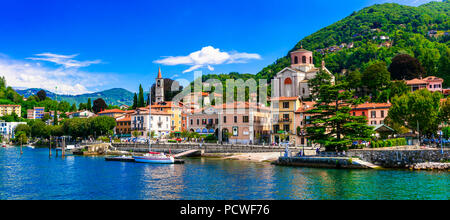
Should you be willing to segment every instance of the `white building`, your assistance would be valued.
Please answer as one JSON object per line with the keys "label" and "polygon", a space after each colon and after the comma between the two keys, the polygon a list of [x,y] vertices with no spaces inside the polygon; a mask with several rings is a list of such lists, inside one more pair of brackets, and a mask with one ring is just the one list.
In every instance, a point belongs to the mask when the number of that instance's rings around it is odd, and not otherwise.
{"label": "white building", "polygon": [[4,138],[9,140],[10,139],[14,138],[14,132],[16,127],[20,124],[26,124],[26,122],[10,122],[0,121],[0,136],[1,134]]}
{"label": "white building", "polygon": [[332,82],[334,82],[334,77],[329,70],[325,67],[325,63],[323,61],[321,68],[316,68],[313,61],[313,53],[310,51],[304,49],[300,49],[295,51],[291,52],[291,66],[284,69],[277,73],[274,79],[275,84],[273,85],[272,90],[274,94],[274,97],[301,97],[302,99],[311,97],[311,88],[309,88],[309,80],[314,79],[319,71],[322,70],[330,74],[332,78]]}
{"label": "white building", "polygon": [[80,111],[69,114],[68,116],[70,119],[75,118],[89,118],[94,116],[96,115],[92,112],[86,110],[84,111]]}
{"label": "white building", "polygon": [[148,137],[150,131],[155,133],[155,137],[161,138],[166,136],[170,134],[171,128],[171,114],[165,112],[159,111],[152,109],[151,114],[151,118],[150,123],[151,127],[149,130],[149,113],[148,109],[137,109],[135,113],[131,115],[131,132],[136,131],[141,132],[141,136]]}

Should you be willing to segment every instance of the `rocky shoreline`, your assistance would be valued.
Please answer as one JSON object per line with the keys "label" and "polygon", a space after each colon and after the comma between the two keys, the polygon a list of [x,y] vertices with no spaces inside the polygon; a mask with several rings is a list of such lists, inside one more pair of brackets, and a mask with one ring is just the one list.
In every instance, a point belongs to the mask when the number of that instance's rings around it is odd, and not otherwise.
{"label": "rocky shoreline", "polygon": [[410,165],[408,168],[412,170],[432,170],[449,171],[450,169],[450,163],[444,163],[432,162],[428,162],[426,163],[421,163]]}

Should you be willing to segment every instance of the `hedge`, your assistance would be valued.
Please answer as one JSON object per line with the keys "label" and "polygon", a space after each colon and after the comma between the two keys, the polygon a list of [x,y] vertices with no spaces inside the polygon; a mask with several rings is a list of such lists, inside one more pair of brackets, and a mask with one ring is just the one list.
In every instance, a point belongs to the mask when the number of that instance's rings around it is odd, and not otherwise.
{"label": "hedge", "polygon": [[407,142],[405,138],[399,138],[395,139],[392,139],[376,141],[373,141],[370,146],[372,148],[381,148],[388,147],[403,146],[407,145]]}

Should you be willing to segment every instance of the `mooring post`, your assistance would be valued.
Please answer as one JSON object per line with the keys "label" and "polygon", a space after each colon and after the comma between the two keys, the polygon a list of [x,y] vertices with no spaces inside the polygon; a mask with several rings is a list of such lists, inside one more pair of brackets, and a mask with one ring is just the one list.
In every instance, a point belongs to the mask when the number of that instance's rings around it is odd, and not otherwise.
{"label": "mooring post", "polygon": [[66,157],[65,156],[65,139],[63,136],[62,142],[63,140],[61,148],[62,150],[62,158]]}
{"label": "mooring post", "polygon": [[49,150],[49,157],[53,156],[52,155],[51,149],[52,141],[52,137],[50,136]]}

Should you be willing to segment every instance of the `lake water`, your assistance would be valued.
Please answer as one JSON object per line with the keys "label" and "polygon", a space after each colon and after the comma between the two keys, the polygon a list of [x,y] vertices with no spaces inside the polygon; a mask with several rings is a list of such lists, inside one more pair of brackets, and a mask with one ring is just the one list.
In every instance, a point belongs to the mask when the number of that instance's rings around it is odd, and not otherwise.
{"label": "lake water", "polygon": [[194,199],[224,199],[228,200],[247,199],[253,200],[260,199],[307,199],[311,200],[334,199],[437,199],[446,200],[450,198],[450,176],[448,172],[439,172],[392,170],[345,170],[281,167],[268,164],[237,161],[227,161],[216,159],[188,159],[185,164],[169,165],[161,165],[115,162],[106,162],[103,157],[69,156],[65,158],[48,158],[48,149],[36,149],[24,148],[24,154],[20,155],[20,148],[1,148],[0,153],[0,199],[93,199],[97,200],[108,199],[118,200],[125,199]]}

